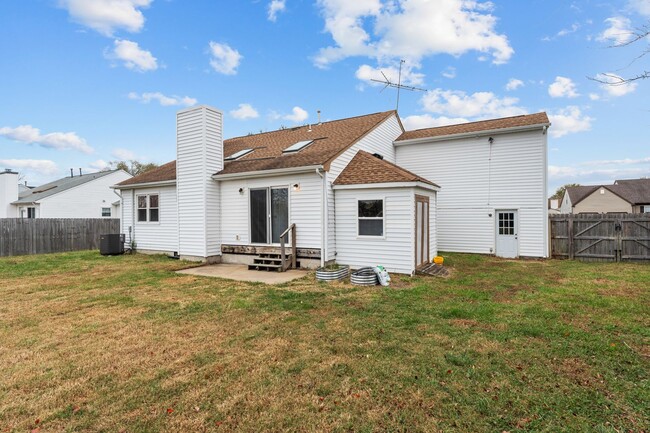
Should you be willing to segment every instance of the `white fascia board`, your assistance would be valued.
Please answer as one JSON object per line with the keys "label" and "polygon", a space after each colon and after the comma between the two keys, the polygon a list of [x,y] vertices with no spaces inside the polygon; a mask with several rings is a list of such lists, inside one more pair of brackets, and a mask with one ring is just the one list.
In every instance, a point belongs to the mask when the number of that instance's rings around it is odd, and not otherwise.
{"label": "white fascia board", "polygon": [[323,170],[323,165],[315,165],[313,166],[307,166],[276,169],[255,171],[243,172],[239,173],[219,174],[212,175],[213,179],[218,181],[225,180],[233,180],[247,178],[256,178],[292,174],[314,172],[317,170]]}
{"label": "white fascia board", "polygon": [[401,188],[416,187],[433,191],[439,191],[440,187],[435,186],[421,182],[388,182],[386,183],[356,184],[350,185],[333,185],[333,190],[348,190],[369,189],[392,188]]}
{"label": "white fascia board", "polygon": [[458,139],[470,137],[479,137],[507,133],[520,132],[524,131],[541,129],[545,132],[551,124],[549,123],[544,123],[542,124],[530,125],[506,128],[503,128],[464,133],[444,135],[443,136],[427,137],[403,140],[393,142],[394,146],[398,146],[421,143],[444,141],[455,139]]}
{"label": "white fascia board", "polygon": [[149,182],[143,183],[124,185],[116,185],[110,186],[111,189],[124,190],[136,189],[153,187],[162,186],[169,186],[176,185],[176,180],[169,180],[165,181]]}

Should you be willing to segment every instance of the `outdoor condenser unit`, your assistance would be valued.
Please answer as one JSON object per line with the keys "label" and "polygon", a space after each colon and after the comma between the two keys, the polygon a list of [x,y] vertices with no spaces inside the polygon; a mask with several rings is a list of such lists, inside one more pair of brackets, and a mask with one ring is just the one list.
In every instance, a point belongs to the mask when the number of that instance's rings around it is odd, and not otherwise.
{"label": "outdoor condenser unit", "polygon": [[117,255],[124,253],[125,234],[101,234],[100,237],[100,255]]}

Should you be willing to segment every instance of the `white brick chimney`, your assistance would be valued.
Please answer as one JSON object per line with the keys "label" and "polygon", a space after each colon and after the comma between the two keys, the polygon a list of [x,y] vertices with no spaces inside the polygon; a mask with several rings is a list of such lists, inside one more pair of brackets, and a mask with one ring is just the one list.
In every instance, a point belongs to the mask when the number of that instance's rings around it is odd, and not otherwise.
{"label": "white brick chimney", "polygon": [[177,112],[177,184],[179,243],[179,254],[182,258],[192,260],[205,260],[211,262],[219,262],[221,254],[220,199],[220,186],[210,176],[223,169],[223,137],[222,132],[223,114],[220,110],[206,106],[198,106]]}
{"label": "white brick chimney", "polygon": [[6,169],[0,172],[0,218],[14,218],[18,216],[16,206],[10,204],[18,199],[19,191],[18,183],[19,181],[17,173],[9,169]]}

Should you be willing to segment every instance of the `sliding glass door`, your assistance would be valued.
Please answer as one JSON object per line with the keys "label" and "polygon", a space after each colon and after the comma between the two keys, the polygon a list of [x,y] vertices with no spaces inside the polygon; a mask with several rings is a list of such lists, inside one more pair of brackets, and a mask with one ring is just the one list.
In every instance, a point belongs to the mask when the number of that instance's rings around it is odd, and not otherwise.
{"label": "sliding glass door", "polygon": [[289,224],[288,195],[288,188],[260,188],[250,190],[250,214],[251,236],[251,243],[258,243],[262,244],[275,243],[280,243],[280,236],[287,228]]}

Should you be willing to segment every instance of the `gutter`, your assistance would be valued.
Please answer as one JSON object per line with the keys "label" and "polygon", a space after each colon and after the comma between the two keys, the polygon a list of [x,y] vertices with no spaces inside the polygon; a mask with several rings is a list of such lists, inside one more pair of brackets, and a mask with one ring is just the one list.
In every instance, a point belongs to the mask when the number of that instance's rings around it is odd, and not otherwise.
{"label": "gutter", "polygon": [[335,185],[333,185],[333,190],[344,190],[367,189],[392,188],[414,187],[418,187],[429,190],[434,191],[440,191],[440,187],[421,182],[416,181],[412,182],[391,182],[368,184]]}
{"label": "gutter", "polygon": [[121,190],[125,190],[143,188],[161,186],[171,186],[176,185],[176,180],[169,180],[165,181],[149,182],[143,183],[124,185],[115,185],[108,187],[115,190],[117,189]]}
{"label": "gutter", "polygon": [[471,137],[480,137],[503,133],[520,132],[530,130],[542,129],[544,134],[551,125],[550,123],[545,123],[543,124],[529,125],[506,128],[503,128],[464,133],[446,135],[431,137],[418,138],[396,141],[393,142],[394,146],[398,146],[422,143],[426,143]]}
{"label": "gutter", "polygon": [[232,180],[246,178],[257,178],[278,175],[304,173],[323,169],[323,165],[313,165],[311,166],[307,166],[284,168],[279,169],[263,170],[222,174],[215,174],[211,176],[215,181],[228,180]]}

